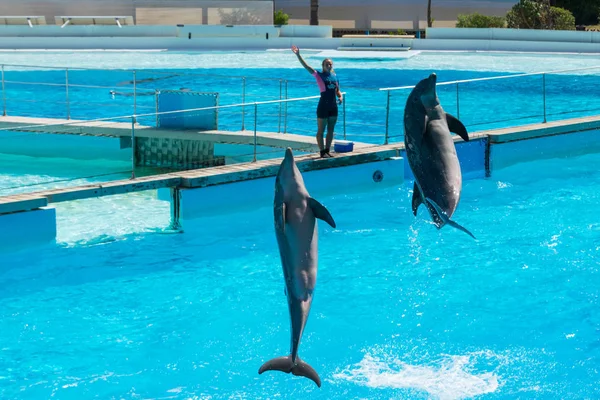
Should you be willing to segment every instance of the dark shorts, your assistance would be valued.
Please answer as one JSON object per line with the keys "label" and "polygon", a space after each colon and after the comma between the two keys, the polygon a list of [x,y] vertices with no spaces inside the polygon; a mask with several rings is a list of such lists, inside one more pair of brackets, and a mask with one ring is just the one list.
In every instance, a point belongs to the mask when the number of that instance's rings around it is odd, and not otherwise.
{"label": "dark shorts", "polygon": [[337,117],[338,115],[338,108],[337,103],[334,102],[333,104],[329,103],[319,103],[318,107],[317,108],[317,118],[324,119],[331,117]]}

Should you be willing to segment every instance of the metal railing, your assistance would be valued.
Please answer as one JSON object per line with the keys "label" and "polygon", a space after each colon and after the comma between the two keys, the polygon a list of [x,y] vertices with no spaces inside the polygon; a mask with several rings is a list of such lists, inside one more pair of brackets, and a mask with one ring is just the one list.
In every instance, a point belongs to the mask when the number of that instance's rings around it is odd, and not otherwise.
{"label": "metal railing", "polygon": [[[276,104],[278,108],[265,110],[259,117],[270,119],[269,132],[286,133],[290,132],[315,134],[317,121],[303,108],[291,109],[289,84],[293,81],[295,89],[300,85],[314,85],[310,82],[231,75],[219,75],[194,72],[176,72],[120,69],[105,69],[53,67],[13,64],[1,64],[2,105],[4,116],[10,115],[10,99],[7,86],[28,85],[39,87],[64,87],[64,95],[62,99],[59,93],[49,95],[50,99],[36,100],[36,96],[17,100],[24,105],[46,103],[52,106],[52,115],[56,117],[56,105],[64,104],[65,119],[70,120],[78,113],[84,113],[83,119],[87,119],[92,109],[100,110],[132,107],[132,114],[140,116],[139,122],[158,125],[160,89],[147,87],[148,84],[177,78],[181,86],[180,78],[192,79],[195,85],[197,77],[207,77],[212,83],[223,79],[224,85],[218,96],[238,97],[242,100],[230,103],[240,108],[231,109],[223,120],[224,130],[247,130],[247,116],[255,104]],[[587,67],[538,72],[495,76],[437,83],[439,95],[445,110],[456,114],[458,118],[465,117],[466,125],[472,127],[493,126],[511,121],[534,121],[547,122],[550,115],[560,116],[571,113],[600,110],[600,104],[596,107],[579,107],[575,110],[568,110],[549,104],[548,95],[555,87],[548,83],[548,78],[557,74],[600,69],[600,65]],[[345,86],[346,93],[340,120],[344,139],[351,137],[357,140],[370,141],[383,137],[384,145],[403,136],[402,114],[405,100],[414,85],[373,89],[356,88]],[[477,89],[477,85],[483,85],[509,79],[511,86],[526,85],[531,92],[524,96],[515,90],[515,96],[542,104],[529,104],[509,110],[511,104],[488,104],[484,106],[479,105],[489,92],[507,88],[497,85]],[[92,82],[76,83],[73,71],[98,71],[116,73],[121,80],[116,86],[96,85]],[[34,82],[7,77],[7,68],[17,69],[9,72],[26,71],[31,68],[53,71],[54,82]],[[115,104],[98,100],[87,94],[94,90],[110,90],[111,96],[119,98]],[[469,115],[476,109],[486,108],[491,117],[478,120]],[[540,78],[540,82],[522,81],[531,77]],[[141,121],[148,115],[155,116],[153,121]],[[307,121],[315,128],[306,129]],[[318,95],[302,99],[319,99]],[[64,77],[60,77],[59,71],[64,71]],[[500,119],[504,110],[507,115]],[[27,116],[23,111],[18,116]],[[386,94],[378,98],[377,93]],[[254,91],[249,94],[250,85]],[[38,116],[35,109],[32,116]],[[540,98],[535,92],[540,90]],[[257,100],[262,97],[268,100]]]}
{"label": "metal railing", "polygon": [[[98,118],[110,113],[108,110],[131,106],[133,115],[151,110],[158,114],[159,108],[158,97],[163,90],[178,90],[172,86],[192,85],[203,86],[202,82],[195,81],[201,76],[209,79],[210,83],[219,82],[223,83],[219,89],[219,96],[230,98],[223,103],[251,103],[255,101],[296,98],[301,96],[291,97],[290,86],[293,82],[294,91],[304,91],[304,86],[310,86],[314,91],[314,82],[302,80],[278,79],[232,75],[221,75],[191,72],[176,72],[118,69],[98,69],[74,67],[52,67],[18,64],[2,64],[2,76],[3,116],[11,115],[37,117],[57,117],[60,113],[57,107],[64,107],[64,119],[85,119]],[[289,109],[288,104],[281,102],[276,114],[271,115],[277,122],[277,126],[271,130],[280,133],[287,133],[290,125],[294,125],[294,130],[302,129],[305,123],[299,123],[299,119],[315,121],[315,118],[301,117],[305,112],[299,113]],[[73,77],[74,71],[113,72],[121,82],[111,86],[104,84],[94,84],[92,75]],[[30,69],[42,69],[53,78],[42,81],[27,80],[30,76],[15,76],[15,72],[26,72]],[[239,110],[240,117],[237,122],[229,121],[228,130],[246,130],[246,106]],[[31,96],[28,87],[32,86],[37,90],[50,89],[45,96]],[[362,91],[376,92],[377,89],[354,88],[350,86],[344,87],[358,93]],[[104,90],[103,95],[110,94],[112,100],[100,98],[98,90]],[[167,84],[147,87],[156,82],[164,82],[169,79],[174,79]],[[63,96],[54,88],[63,88],[64,92]],[[64,77],[60,78],[57,73],[63,70]],[[190,78],[192,82],[180,82]]]}
{"label": "metal railing", "polygon": [[[462,80],[439,82],[435,85],[438,87],[451,86],[455,86],[455,102],[451,102],[450,107],[455,106],[456,117],[460,118],[461,112],[460,89],[461,85],[470,84],[500,80],[514,80],[525,77],[541,77],[541,81],[540,86],[542,99],[541,114],[532,114],[511,119],[497,120],[487,120],[484,124],[492,124],[496,122],[505,122],[531,118],[541,117],[541,122],[546,124],[548,119],[547,94],[547,76],[571,72],[591,70],[600,70],[600,66],[592,66],[590,67],[585,67],[530,73],[523,73]],[[389,133],[390,129],[390,112],[392,100],[392,93],[398,91],[406,91],[406,98],[415,85],[405,86],[380,88],[379,90],[386,93],[386,112],[385,135],[384,143],[388,143],[390,137]],[[449,107],[442,102],[442,106],[447,110]],[[600,103],[598,108],[586,111],[600,110]],[[482,91],[480,95],[486,95],[486,91]]]}
{"label": "metal railing", "polygon": [[[321,97],[313,96],[288,98],[287,81],[281,80],[279,92],[281,99],[246,102],[246,85],[242,85],[242,101],[236,103],[158,112],[154,106],[147,112],[129,114],[78,121],[72,119],[51,124],[33,124],[0,128],[0,140],[9,140],[14,142],[15,134],[21,137],[47,132],[53,132],[52,126],[61,126],[55,132],[79,134],[80,124],[84,123],[100,129],[116,127],[125,131],[129,130],[129,139],[131,143],[131,153],[130,178],[139,177],[140,166],[136,157],[136,141],[140,140],[139,127],[145,127],[142,120],[157,121],[160,117],[171,116],[176,117],[184,115],[192,116],[211,110],[217,113],[230,113],[242,116],[241,123],[245,131],[251,131],[249,141],[244,143],[251,146],[249,152],[235,154],[236,160],[255,162],[261,159],[281,156],[283,150],[279,148],[267,148],[260,145],[260,132],[273,132],[277,130],[283,134],[288,133],[291,120],[312,121],[314,129],[306,130],[314,138],[316,131],[315,116],[299,116],[297,112],[287,112],[294,108],[307,115],[307,106]],[[345,92],[343,105],[340,109],[339,127],[336,131],[335,137],[347,138],[347,126],[357,126],[361,132],[374,127],[379,133],[370,134],[366,133],[353,135],[360,138],[369,138],[373,146],[389,143],[392,138],[400,137],[401,128],[394,129],[394,121],[402,124],[403,118],[397,118],[396,112],[403,112],[404,104],[396,105],[398,99],[408,95],[414,85],[379,89],[377,93],[385,94],[380,98],[380,105],[366,102],[353,107],[353,114],[348,118],[346,105],[352,103],[357,99],[351,93]],[[561,115],[561,111],[552,113],[547,97],[548,92],[559,94],[562,87],[557,88],[548,82],[558,73],[600,69],[598,66],[582,68],[451,81],[438,83],[444,109],[460,117],[469,113],[469,94],[475,94],[476,101],[483,102],[480,88],[473,89],[470,85],[495,82],[502,80],[512,82],[534,76],[534,81],[529,83],[528,90],[540,84],[541,108],[533,117],[545,122],[550,115]],[[98,88],[94,84],[76,85],[71,84],[71,69],[64,69],[65,100],[68,105],[72,88]],[[6,114],[6,90],[5,69],[3,65],[1,69],[4,114]],[[359,119],[360,114],[369,110],[376,110],[369,116],[378,115],[381,119],[371,118]],[[124,171],[105,173],[99,170],[97,177],[118,174],[122,176]],[[132,84],[140,79],[139,74],[131,73]],[[309,148],[316,148],[316,139],[313,146],[308,142],[305,152],[313,152]],[[208,162],[216,162],[219,155],[214,154]],[[568,84],[572,83],[577,75],[569,75]],[[73,177],[73,181],[89,178],[89,176]],[[1,136],[1,131],[13,131],[10,135]],[[513,116],[512,120],[532,117]],[[50,182],[67,182],[68,178]],[[30,186],[45,185],[43,181]],[[578,75],[589,80],[588,75]],[[137,89],[137,82],[134,86],[134,94]],[[59,83],[46,83],[55,86]],[[114,132],[105,134],[114,136]],[[139,103],[135,110],[140,110]],[[594,109],[589,105],[588,111]],[[72,125],[72,133],[68,130]],[[298,129],[294,129],[294,133],[298,133]],[[243,76],[242,83],[247,79]],[[573,112],[568,109],[565,113]],[[153,170],[150,174],[158,173]],[[492,87],[498,89],[497,85]]]}
{"label": "metal railing", "polygon": [[[238,157],[250,156],[250,162],[257,162],[260,156],[281,156],[283,148],[268,150],[259,153],[259,139],[261,132],[259,119],[261,108],[275,106],[283,108],[287,105],[293,103],[304,103],[321,97],[319,96],[308,96],[308,97],[247,103],[241,103],[203,107],[180,110],[167,111],[156,113],[148,113],[110,117],[81,121],[72,120],[46,124],[26,124],[0,128],[0,139],[2,139],[2,131],[21,132],[23,137],[51,132],[59,132],[65,134],[81,134],[82,126],[88,126],[97,130],[105,129],[104,135],[125,137],[115,132],[109,132],[109,128],[117,128],[123,131],[129,130],[129,139],[131,143],[131,178],[136,178],[136,168],[139,167],[138,162],[136,141],[139,136],[135,133],[140,127],[138,122],[141,118],[148,117],[155,119],[159,117],[180,115],[193,116],[205,111],[212,110],[216,112],[225,110],[236,109],[244,107],[252,109],[252,118],[253,122],[250,128],[252,135],[250,143],[240,142],[241,145],[248,144],[252,145],[252,153],[238,154]],[[300,153],[313,152],[312,148],[316,147],[316,139],[313,144],[306,142],[298,146]],[[206,159],[207,162],[214,161],[219,156],[213,155],[213,159]],[[323,132],[326,137],[327,132]],[[191,139],[194,134],[190,134]],[[40,182],[41,186],[45,182]],[[343,134],[339,132],[338,136]],[[76,180],[81,178],[72,178]]]}

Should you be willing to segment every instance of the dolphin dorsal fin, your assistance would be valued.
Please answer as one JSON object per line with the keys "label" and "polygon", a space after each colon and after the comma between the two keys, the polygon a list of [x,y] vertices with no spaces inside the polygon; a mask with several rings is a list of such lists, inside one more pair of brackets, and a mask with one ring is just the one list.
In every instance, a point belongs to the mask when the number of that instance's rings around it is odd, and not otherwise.
{"label": "dolphin dorsal fin", "polygon": [[331,227],[336,228],[336,224],[333,218],[328,210],[323,205],[313,198],[309,198],[309,204],[316,218],[320,219],[328,223]]}
{"label": "dolphin dorsal fin", "polygon": [[419,205],[423,203],[421,194],[416,182],[415,180],[413,188],[412,207],[413,214],[416,216]]}
{"label": "dolphin dorsal fin", "polygon": [[446,120],[450,131],[459,135],[465,142],[469,142],[469,138],[466,127],[462,123],[462,122],[452,115],[446,112]]}

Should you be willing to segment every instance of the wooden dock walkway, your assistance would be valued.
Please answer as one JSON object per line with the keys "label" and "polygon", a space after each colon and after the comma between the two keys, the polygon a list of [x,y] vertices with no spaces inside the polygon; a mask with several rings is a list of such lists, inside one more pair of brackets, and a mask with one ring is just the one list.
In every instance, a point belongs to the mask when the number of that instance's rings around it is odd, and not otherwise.
{"label": "wooden dock walkway", "polygon": [[[101,137],[128,138],[132,135],[132,122],[115,122],[111,120],[99,121],[72,120],[48,118],[36,118],[13,116],[0,116],[0,129],[15,131],[55,134],[66,134],[84,136],[97,136]],[[206,141],[217,143],[254,145],[254,130],[234,131],[214,130],[200,131],[193,129],[185,130],[158,128],[136,124],[134,128],[135,137]],[[287,133],[265,132],[257,132],[257,145],[278,148],[290,147],[294,150],[303,151],[317,151],[318,147],[314,136]],[[354,148],[360,148],[372,145],[366,143],[354,142]]]}
{"label": "wooden dock walkway", "polygon": [[[53,203],[171,187],[188,188],[197,188],[275,176],[283,158],[265,160],[177,172],[109,182],[19,194],[0,197],[0,214],[32,210]],[[469,135],[471,140],[487,138],[488,146],[523,140],[600,129],[600,115],[552,122],[535,124],[525,126],[476,132]],[[298,167],[301,171],[307,171],[348,166],[379,161],[399,156],[404,149],[404,142],[385,145],[373,145],[361,144],[349,153],[337,153],[334,158],[321,158],[314,154],[295,156]],[[459,136],[453,136],[454,142],[462,142]],[[169,132],[174,135],[187,134],[183,132]],[[276,147],[285,147],[284,142],[279,142]],[[240,133],[225,132],[224,135],[230,134],[235,135]],[[91,126],[84,129],[87,133]],[[8,117],[0,117],[0,124],[2,119]],[[488,152],[484,157],[490,157]]]}
{"label": "wooden dock walkway", "polygon": [[[54,203],[149,190],[172,187],[187,188],[197,188],[275,176],[283,158],[275,158],[266,160],[178,172],[131,179],[111,181],[102,183],[19,194],[0,197],[0,214],[32,210]],[[354,165],[385,160],[399,155],[399,148],[398,144],[384,146],[378,145],[360,147],[349,153],[338,153],[332,158],[321,158],[316,154],[304,155],[294,157],[301,172]]]}

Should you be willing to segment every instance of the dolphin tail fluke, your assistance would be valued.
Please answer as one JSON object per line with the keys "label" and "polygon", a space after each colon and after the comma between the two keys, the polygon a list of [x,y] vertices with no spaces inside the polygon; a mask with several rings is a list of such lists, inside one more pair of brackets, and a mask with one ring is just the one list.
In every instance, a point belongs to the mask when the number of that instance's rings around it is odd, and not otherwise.
{"label": "dolphin tail fluke", "polygon": [[285,356],[283,357],[278,357],[265,362],[260,368],[258,372],[260,374],[266,371],[273,370],[279,371],[287,373],[292,373],[293,375],[305,377],[313,381],[319,387],[321,387],[321,381],[317,372],[307,363],[303,361],[297,356],[295,364],[292,360],[291,356]]}
{"label": "dolphin tail fluke", "polygon": [[448,225],[449,225],[466,233],[472,237],[473,239],[477,239],[476,238],[469,230],[452,220],[448,219],[447,221]]}
{"label": "dolphin tail fluke", "polygon": [[449,225],[468,234],[469,235],[474,239],[476,239],[474,235],[467,229],[454,221],[450,220],[450,219],[442,209],[432,200],[428,198],[426,198],[426,200],[436,211],[438,215],[443,221],[444,223]]}

